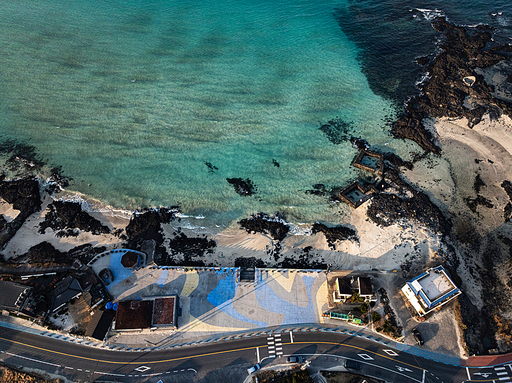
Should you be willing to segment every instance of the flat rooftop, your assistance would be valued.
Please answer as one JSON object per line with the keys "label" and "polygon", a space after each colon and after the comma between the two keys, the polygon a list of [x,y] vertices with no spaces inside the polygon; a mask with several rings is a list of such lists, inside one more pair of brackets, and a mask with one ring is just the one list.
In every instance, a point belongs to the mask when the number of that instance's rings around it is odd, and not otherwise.
{"label": "flat rooftop", "polygon": [[153,300],[148,300],[144,301],[140,300],[131,300],[127,301],[118,302],[118,308],[116,314],[115,330],[140,329],[151,327],[152,314],[153,308]]}
{"label": "flat rooftop", "polygon": [[431,269],[429,273],[416,281],[420,284],[423,291],[431,302],[434,302],[439,297],[444,295],[452,290],[456,288],[443,271],[439,271],[435,269]]}
{"label": "flat rooftop", "polygon": [[158,298],[154,300],[153,312],[153,316],[152,321],[153,326],[164,326],[173,325],[174,323],[175,297],[167,297],[165,298]]}

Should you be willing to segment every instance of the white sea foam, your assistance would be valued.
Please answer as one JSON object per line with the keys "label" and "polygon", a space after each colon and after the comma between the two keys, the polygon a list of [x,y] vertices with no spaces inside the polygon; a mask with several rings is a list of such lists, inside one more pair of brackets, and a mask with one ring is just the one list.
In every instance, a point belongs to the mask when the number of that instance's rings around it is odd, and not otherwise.
{"label": "white sea foam", "polygon": [[302,223],[298,224],[296,224],[292,225],[289,231],[289,235],[295,235],[293,236],[302,235],[307,236],[312,234],[312,232],[311,225]]}
{"label": "white sea foam", "polygon": [[432,21],[437,17],[444,17],[446,16],[444,11],[437,9],[428,9],[416,8],[416,10],[420,12],[427,21]]}

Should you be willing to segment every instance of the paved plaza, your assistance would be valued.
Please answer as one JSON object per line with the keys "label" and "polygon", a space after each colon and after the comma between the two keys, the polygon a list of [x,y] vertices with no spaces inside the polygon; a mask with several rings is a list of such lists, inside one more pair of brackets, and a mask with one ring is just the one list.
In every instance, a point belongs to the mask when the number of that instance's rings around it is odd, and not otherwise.
{"label": "paved plaza", "polygon": [[328,310],[328,295],[326,273],[322,270],[270,269],[256,269],[254,281],[240,281],[240,268],[166,267],[149,266],[134,270],[124,270],[119,265],[119,254],[114,253],[111,258],[103,257],[91,265],[96,272],[107,265],[114,269],[114,281],[106,286],[115,301],[153,296],[159,296],[175,294],[179,296],[181,309],[177,333],[187,332],[189,336],[202,336],[214,332],[228,332],[282,325],[305,323],[323,323],[322,313]]}

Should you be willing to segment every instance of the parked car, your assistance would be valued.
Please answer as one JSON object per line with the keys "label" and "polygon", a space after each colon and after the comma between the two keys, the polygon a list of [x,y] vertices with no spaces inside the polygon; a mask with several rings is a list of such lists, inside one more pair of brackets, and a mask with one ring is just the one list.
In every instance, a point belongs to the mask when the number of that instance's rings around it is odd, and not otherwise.
{"label": "parked car", "polygon": [[346,369],[359,370],[361,369],[361,364],[355,361],[349,360],[345,360],[344,366]]}
{"label": "parked car", "polygon": [[422,346],[424,343],[424,341],[421,335],[417,329],[415,327],[412,331],[414,338],[416,341],[418,345]]}
{"label": "parked car", "polygon": [[248,374],[251,374],[255,372],[260,369],[260,368],[259,364],[258,364],[254,365],[255,366],[248,368],[250,369],[247,369]]}
{"label": "parked car", "polygon": [[287,357],[286,360],[287,363],[302,363],[303,361],[303,357],[299,356],[289,356],[291,357]]}

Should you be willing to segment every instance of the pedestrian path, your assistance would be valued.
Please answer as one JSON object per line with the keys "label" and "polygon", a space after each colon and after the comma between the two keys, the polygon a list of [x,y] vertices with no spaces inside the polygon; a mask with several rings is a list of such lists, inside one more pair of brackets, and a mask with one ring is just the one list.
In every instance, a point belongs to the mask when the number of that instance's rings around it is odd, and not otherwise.
{"label": "pedestrian path", "polygon": [[275,333],[277,334],[272,334],[267,337],[268,349],[269,357],[279,357],[283,355],[283,348],[282,344],[281,333]]}

